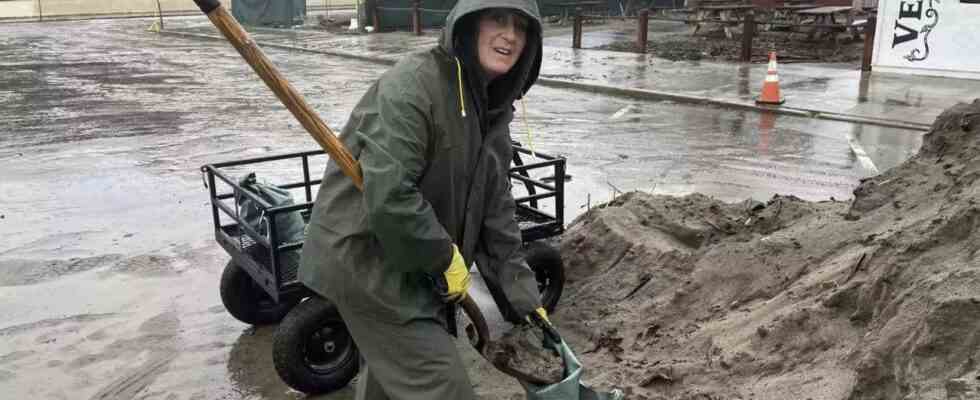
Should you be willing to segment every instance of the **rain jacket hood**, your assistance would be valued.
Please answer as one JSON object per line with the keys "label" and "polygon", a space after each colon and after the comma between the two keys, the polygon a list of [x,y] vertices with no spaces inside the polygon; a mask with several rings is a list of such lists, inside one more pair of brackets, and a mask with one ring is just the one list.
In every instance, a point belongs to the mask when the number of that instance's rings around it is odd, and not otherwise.
{"label": "rain jacket hood", "polygon": [[[513,117],[513,101],[523,95],[537,79],[541,61],[541,25],[536,2],[508,0],[485,1],[463,0],[449,14],[440,45],[402,58],[364,93],[341,132],[340,139],[360,164],[364,179],[364,192],[359,191],[334,162],[327,164],[308,226],[297,278],[308,288],[338,304],[340,308],[374,320],[403,325],[414,320],[441,320],[445,308],[435,289],[452,256],[452,244],[456,244],[467,263],[475,263],[499,308],[512,319],[522,318],[541,306],[536,282],[521,253],[522,237],[516,219],[509,170],[513,156],[509,127]],[[524,54],[510,71],[484,87],[479,66],[472,57],[460,57],[476,39],[460,32],[475,32],[473,15],[487,8],[513,8],[529,16]]]}
{"label": "rain jacket hood", "polygon": [[[440,47],[467,67],[468,77],[480,96],[489,97],[491,110],[496,105],[508,105],[514,100],[522,98],[536,81],[540,71],[542,52],[542,27],[537,3],[532,1],[506,0],[487,1],[469,0],[461,0],[449,13],[440,41]],[[519,60],[512,70],[492,83],[488,93],[479,91],[479,88],[485,85],[483,74],[476,55],[476,35],[478,34],[477,17],[482,10],[504,8],[519,11],[528,18],[528,27],[525,47]]]}

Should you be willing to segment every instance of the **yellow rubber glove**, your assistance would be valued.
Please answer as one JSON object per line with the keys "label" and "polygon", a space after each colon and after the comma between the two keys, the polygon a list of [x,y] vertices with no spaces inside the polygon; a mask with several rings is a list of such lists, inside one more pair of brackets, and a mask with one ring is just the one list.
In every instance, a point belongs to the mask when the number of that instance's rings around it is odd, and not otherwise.
{"label": "yellow rubber glove", "polygon": [[551,323],[549,317],[548,319],[548,314],[545,308],[541,307],[540,307],[535,310],[542,318],[543,319],[550,324]]}
{"label": "yellow rubber glove", "polygon": [[552,344],[557,344],[562,343],[562,338],[550,321],[546,310],[543,308],[537,308],[533,313],[529,314],[526,318],[531,325],[537,326],[542,329],[542,330],[545,335],[545,347],[551,347],[547,344],[550,339]]}
{"label": "yellow rubber glove", "polygon": [[[544,321],[550,325],[551,323],[547,312],[545,308],[541,307],[540,307],[535,310],[535,313],[541,317]],[[525,318],[527,318],[528,322],[532,322],[531,319],[531,315],[529,315]]]}
{"label": "yellow rubber glove", "polygon": [[459,302],[465,299],[470,285],[470,276],[469,269],[455,243],[453,246],[453,254],[451,262],[444,275],[447,285],[447,292],[443,294],[445,302]]}

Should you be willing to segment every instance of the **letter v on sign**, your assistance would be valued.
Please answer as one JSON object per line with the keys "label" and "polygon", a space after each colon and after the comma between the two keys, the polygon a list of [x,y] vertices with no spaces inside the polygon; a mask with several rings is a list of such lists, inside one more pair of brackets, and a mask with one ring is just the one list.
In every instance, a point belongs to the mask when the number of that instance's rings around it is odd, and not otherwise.
{"label": "letter v on sign", "polygon": [[896,20],[896,32],[900,29],[906,32],[905,34],[901,35],[896,34],[895,33],[892,48],[900,44],[908,41],[915,40],[918,36],[918,32],[903,25]]}

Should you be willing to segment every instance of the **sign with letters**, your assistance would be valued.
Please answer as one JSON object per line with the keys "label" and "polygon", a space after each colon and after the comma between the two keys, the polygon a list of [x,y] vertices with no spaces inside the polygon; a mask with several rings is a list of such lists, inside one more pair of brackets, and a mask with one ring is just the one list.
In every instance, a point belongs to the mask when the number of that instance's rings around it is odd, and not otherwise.
{"label": "sign with letters", "polygon": [[877,15],[878,19],[873,60],[874,69],[878,71],[980,79],[980,0],[880,0]]}

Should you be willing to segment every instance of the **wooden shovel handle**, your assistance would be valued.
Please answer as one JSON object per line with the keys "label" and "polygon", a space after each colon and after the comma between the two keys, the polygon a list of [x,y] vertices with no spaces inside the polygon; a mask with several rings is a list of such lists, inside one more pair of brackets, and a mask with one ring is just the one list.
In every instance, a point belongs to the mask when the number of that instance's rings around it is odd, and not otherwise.
{"label": "wooden shovel handle", "polygon": [[293,88],[256,44],[233,16],[216,0],[195,0],[195,2],[215,26],[261,78],[300,123],[340,167],[345,174],[353,180],[358,189],[363,190],[363,177],[358,163],[333,132],[312,109],[299,92]]}

